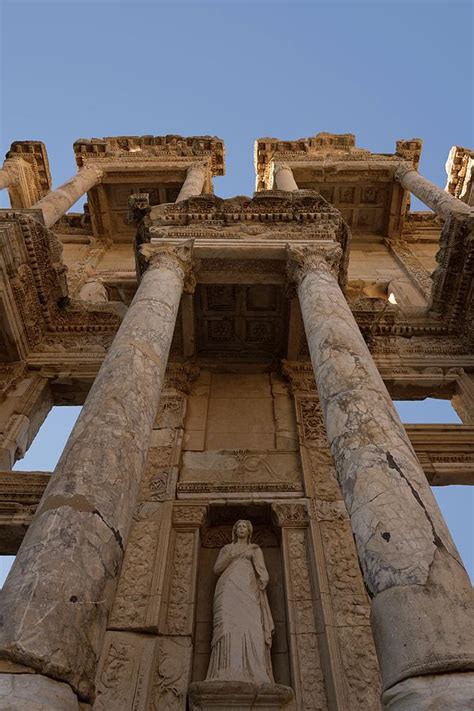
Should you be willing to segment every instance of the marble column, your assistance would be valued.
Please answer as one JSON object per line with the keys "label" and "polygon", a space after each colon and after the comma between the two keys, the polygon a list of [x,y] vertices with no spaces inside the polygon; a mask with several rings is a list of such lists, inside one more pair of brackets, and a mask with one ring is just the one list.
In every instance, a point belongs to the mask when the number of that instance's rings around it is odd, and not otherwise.
{"label": "marble column", "polygon": [[451,216],[458,218],[472,217],[474,213],[473,209],[457,198],[454,197],[418,173],[418,172],[411,164],[401,163],[395,171],[395,177],[402,186],[418,198],[438,215],[446,220]]}
{"label": "marble column", "polygon": [[[135,296],[91,389],[81,413],[30,526],[2,591],[0,625],[0,670],[6,671],[1,661],[29,667],[37,673],[68,684],[81,699],[92,699],[95,671],[128,537],[153,425],[156,415],[180,300],[191,266],[192,240],[177,245],[161,244],[149,248],[146,258],[148,265]],[[36,711],[34,703],[27,708]]]}
{"label": "marble column", "polygon": [[33,206],[34,209],[41,209],[45,224],[48,228],[55,224],[80,197],[101,181],[103,173],[101,169],[95,166],[88,166],[86,165],[79,170],[75,176],[56,189],[50,192]]}
{"label": "marble column", "polygon": [[286,164],[275,164],[274,169],[274,181],[275,185],[278,190],[287,191],[294,191],[298,190],[298,186],[294,178],[293,172],[291,168]]}
{"label": "marble column", "polygon": [[[463,672],[474,669],[474,622],[471,585],[426,479],[387,391],[336,279],[341,253],[339,245],[325,248],[288,246],[289,277],[296,282],[305,329],[329,441],[356,543],[366,586],[372,599],[371,622],[381,670],[384,690],[390,697],[385,707],[398,711],[407,707],[402,704],[408,679],[418,711],[439,707],[429,705],[437,697],[424,684],[424,675],[431,674],[442,685],[452,672]],[[442,706],[444,711],[467,708],[472,701],[472,674],[464,673],[455,695]]]}
{"label": "marble column", "polygon": [[197,163],[192,165],[187,169],[186,178],[176,199],[176,203],[180,202],[189,198],[201,195],[204,185],[207,171],[206,166],[202,163]]}

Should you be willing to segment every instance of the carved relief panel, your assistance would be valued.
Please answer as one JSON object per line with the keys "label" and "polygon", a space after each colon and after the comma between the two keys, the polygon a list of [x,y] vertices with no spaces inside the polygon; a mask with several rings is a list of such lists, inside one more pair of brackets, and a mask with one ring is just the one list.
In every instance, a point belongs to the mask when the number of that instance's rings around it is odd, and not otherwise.
{"label": "carved relief panel", "polygon": [[317,595],[310,555],[310,542],[308,536],[309,517],[306,504],[302,502],[295,503],[276,503],[271,506],[277,524],[281,529],[285,592],[287,604],[289,641],[291,658],[292,677],[297,707],[306,710],[322,711],[328,709],[319,637],[317,633],[317,616],[316,601]]}

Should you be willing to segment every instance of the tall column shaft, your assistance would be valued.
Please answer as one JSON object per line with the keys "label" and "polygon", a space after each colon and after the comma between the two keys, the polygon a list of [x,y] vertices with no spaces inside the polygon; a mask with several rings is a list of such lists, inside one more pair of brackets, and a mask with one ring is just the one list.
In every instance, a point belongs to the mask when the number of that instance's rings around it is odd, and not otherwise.
{"label": "tall column shaft", "polygon": [[201,195],[204,186],[206,175],[206,168],[204,164],[200,163],[197,163],[190,166],[187,170],[186,178],[176,199],[176,203],[180,202],[189,198]]}
{"label": "tall column shaft", "polygon": [[26,535],[2,592],[0,624],[0,657],[32,668],[42,674],[69,683],[82,698],[92,698],[95,670],[128,536],[153,424],[155,419],[181,295],[191,256],[191,241],[179,246],[160,245],[155,248],[136,294],[92,387],[82,411]]}
{"label": "tall column shaft", "polygon": [[289,165],[283,164],[276,164],[274,168],[274,179],[277,190],[289,191],[293,191],[298,190],[298,186],[294,178],[293,172]]}
{"label": "tall column shaft", "polygon": [[395,173],[395,177],[403,187],[417,197],[437,214],[445,219],[451,216],[461,218],[473,214],[473,209],[458,199],[449,194],[421,175],[411,166],[401,162]]}
{"label": "tall column shaft", "polygon": [[102,177],[102,171],[98,168],[94,166],[86,166],[81,168],[75,176],[56,189],[50,192],[44,197],[36,203],[33,207],[42,211],[46,227],[50,227],[56,223],[79,198],[89,190],[100,182]]}
{"label": "tall column shaft", "polygon": [[[330,250],[314,247],[289,247],[289,275],[296,282],[307,339],[331,448],[349,515],[367,588],[372,598],[371,621],[385,690],[391,689],[390,709],[399,709],[395,684],[411,678],[416,687],[418,677],[474,669],[472,594],[470,582],[421,468],[387,391],[332,270],[336,269],[342,251],[335,245]],[[418,711],[426,708],[423,694],[417,701]],[[462,708],[458,704],[442,708],[453,709]]]}

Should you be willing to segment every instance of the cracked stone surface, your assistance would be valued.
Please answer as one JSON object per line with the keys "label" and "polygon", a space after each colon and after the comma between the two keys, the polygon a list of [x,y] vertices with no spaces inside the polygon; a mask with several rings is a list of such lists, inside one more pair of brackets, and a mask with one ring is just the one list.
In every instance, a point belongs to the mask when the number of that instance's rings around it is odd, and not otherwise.
{"label": "cracked stone surface", "polygon": [[472,593],[470,582],[423,472],[382,380],[343,295],[329,268],[303,270],[298,289],[307,338],[329,439],[346,505],[348,510],[367,589],[372,598],[372,623],[385,688],[410,675],[474,668]]}
{"label": "cracked stone surface", "polygon": [[169,253],[164,261],[147,270],[131,306],[101,368],[17,556],[15,563],[2,591],[2,616],[0,622],[0,656],[27,665],[51,677],[66,681],[85,699],[91,696],[96,665],[131,523],[131,519],[156,413],[183,286],[183,270],[174,267]]}

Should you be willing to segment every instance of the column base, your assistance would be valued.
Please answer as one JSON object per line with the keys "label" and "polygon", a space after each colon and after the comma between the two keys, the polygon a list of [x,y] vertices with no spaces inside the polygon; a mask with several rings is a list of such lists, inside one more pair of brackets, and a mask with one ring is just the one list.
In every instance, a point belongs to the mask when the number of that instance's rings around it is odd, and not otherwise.
{"label": "column base", "polygon": [[78,711],[79,707],[77,698],[69,685],[38,674],[16,674],[1,673],[0,678],[0,710],[5,711],[60,711]]}
{"label": "column base", "polygon": [[397,684],[382,695],[383,707],[384,711],[435,711],[474,711],[474,672],[467,672],[463,673],[455,673],[435,676],[431,675],[411,678]]}
{"label": "column base", "polygon": [[289,687],[278,684],[258,684],[250,682],[210,680],[191,684],[188,691],[188,697],[191,711],[229,711],[229,709],[235,709],[239,711],[253,711],[257,709],[261,711],[269,711],[280,710],[289,711],[294,708],[293,703],[294,696],[293,690]]}

